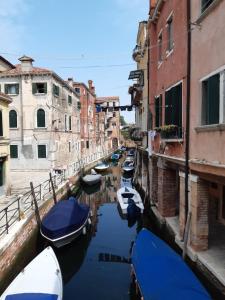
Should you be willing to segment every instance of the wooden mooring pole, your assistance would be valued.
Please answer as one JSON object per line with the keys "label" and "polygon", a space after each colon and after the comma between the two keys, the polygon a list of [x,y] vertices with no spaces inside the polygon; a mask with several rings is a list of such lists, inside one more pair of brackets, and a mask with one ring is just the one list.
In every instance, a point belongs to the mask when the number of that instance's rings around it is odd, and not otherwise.
{"label": "wooden mooring pole", "polygon": [[52,189],[53,194],[53,198],[55,205],[57,203],[56,192],[55,194],[55,189],[53,181],[51,172],[49,173],[50,179],[50,181]]}
{"label": "wooden mooring pole", "polygon": [[39,212],[38,204],[36,198],[35,192],[34,191],[33,182],[30,182],[31,194],[32,195],[35,207],[35,213],[38,226],[40,227],[41,223],[41,220]]}

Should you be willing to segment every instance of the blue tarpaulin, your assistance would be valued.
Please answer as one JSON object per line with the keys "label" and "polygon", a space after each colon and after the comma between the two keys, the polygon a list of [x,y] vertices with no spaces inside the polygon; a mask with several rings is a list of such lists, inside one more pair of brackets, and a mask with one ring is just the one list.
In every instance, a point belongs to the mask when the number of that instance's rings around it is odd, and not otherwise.
{"label": "blue tarpaulin", "polygon": [[58,296],[59,295],[52,294],[34,293],[21,293],[19,294],[14,294],[6,296],[5,300],[57,300]]}
{"label": "blue tarpaulin", "polygon": [[88,217],[89,211],[89,206],[83,204],[79,204],[74,197],[71,197],[67,200],[63,200],[59,201],[56,205],[55,204],[43,219],[41,226],[41,230],[44,235],[51,239],[55,239],[71,233],[75,231],[81,227],[84,223]]}
{"label": "blue tarpaulin", "polygon": [[207,292],[193,273],[178,254],[174,251],[164,242],[146,229],[142,229],[139,233],[132,249],[132,255],[131,259],[139,286],[144,300],[156,299],[159,300],[169,299],[174,300],[196,300],[211,299]]}

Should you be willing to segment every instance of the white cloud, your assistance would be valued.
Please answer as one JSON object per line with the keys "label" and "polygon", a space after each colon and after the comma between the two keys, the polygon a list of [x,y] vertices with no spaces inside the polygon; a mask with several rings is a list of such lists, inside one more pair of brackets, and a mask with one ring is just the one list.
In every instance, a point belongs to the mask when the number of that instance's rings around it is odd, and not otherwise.
{"label": "white cloud", "polygon": [[23,24],[23,18],[28,10],[28,0],[0,0],[0,42],[1,46],[0,51],[3,52],[12,52],[14,53],[20,51],[23,43],[23,39],[25,35],[26,30]]}

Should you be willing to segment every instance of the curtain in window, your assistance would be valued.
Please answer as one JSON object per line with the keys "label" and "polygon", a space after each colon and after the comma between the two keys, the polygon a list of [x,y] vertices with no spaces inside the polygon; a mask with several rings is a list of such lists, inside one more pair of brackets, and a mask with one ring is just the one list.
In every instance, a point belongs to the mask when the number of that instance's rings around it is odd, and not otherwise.
{"label": "curtain in window", "polygon": [[15,110],[11,110],[9,113],[9,127],[12,128],[17,128],[17,112]]}
{"label": "curtain in window", "polygon": [[42,109],[38,109],[37,114],[37,127],[45,127],[45,111]]}

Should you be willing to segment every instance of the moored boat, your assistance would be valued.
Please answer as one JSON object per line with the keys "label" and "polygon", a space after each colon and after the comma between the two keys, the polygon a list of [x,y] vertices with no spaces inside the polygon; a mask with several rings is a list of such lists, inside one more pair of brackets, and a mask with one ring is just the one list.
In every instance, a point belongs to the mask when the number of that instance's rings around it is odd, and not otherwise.
{"label": "moored boat", "polygon": [[[127,214],[129,210],[128,207],[128,206],[132,204],[133,206],[133,202],[134,202],[136,206],[140,209],[140,213],[143,213],[144,207],[142,200],[139,194],[135,189],[128,187],[121,187],[117,192],[117,198],[119,202],[121,209],[121,210],[123,214]],[[130,201],[131,200],[133,201]]]}
{"label": "moored boat", "polygon": [[84,234],[86,231],[86,225],[91,222],[89,218],[90,216],[90,207],[85,204],[79,204],[74,197],[71,197],[67,200],[62,200],[53,206],[43,219],[41,225],[40,231],[41,235],[55,246],[59,248],[71,242],[83,232]]}
{"label": "moored boat", "polygon": [[1,296],[0,300],[62,300],[63,289],[62,276],[59,264],[55,254],[51,247],[47,247],[26,266],[12,282]]}
{"label": "moored boat", "polygon": [[202,300],[211,299],[207,292],[193,273],[178,254],[174,251],[164,242],[147,229],[141,229],[132,248],[131,259],[132,268],[143,300],[157,299],[162,300],[166,299],[177,300],[190,300],[188,299],[197,300]]}
{"label": "moored boat", "polygon": [[88,185],[94,185],[100,182],[102,177],[101,174],[97,174],[92,168],[91,173],[91,174],[86,175],[83,177],[82,178],[83,182]]}
{"label": "moored boat", "polygon": [[114,153],[113,155],[112,153],[111,160],[115,160],[113,161],[117,160],[116,161],[120,159],[120,155],[116,153]]}
{"label": "moored boat", "polygon": [[121,187],[128,187],[132,188],[132,184],[133,178],[130,177],[130,178],[121,177]]}
{"label": "moored boat", "polygon": [[109,168],[109,164],[105,162],[99,162],[94,168],[96,169],[94,170],[101,171],[105,171]]}
{"label": "moored boat", "polygon": [[122,169],[126,172],[130,172],[134,171],[134,161],[126,160],[125,160],[122,166]]}

